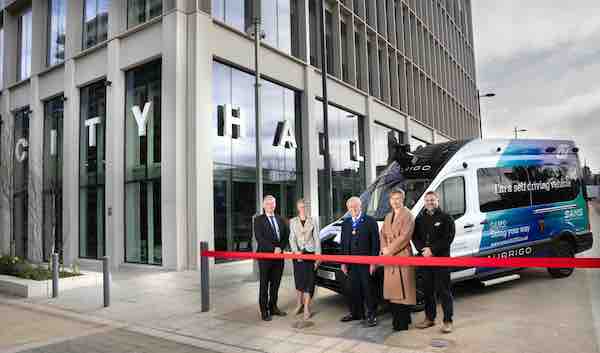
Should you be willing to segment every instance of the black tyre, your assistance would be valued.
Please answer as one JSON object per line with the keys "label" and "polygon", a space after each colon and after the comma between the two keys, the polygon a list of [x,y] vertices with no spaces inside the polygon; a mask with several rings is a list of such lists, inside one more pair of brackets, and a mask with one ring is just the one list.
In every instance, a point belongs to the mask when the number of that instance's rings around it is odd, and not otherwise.
{"label": "black tyre", "polygon": [[[567,241],[561,239],[555,247],[553,255],[557,257],[574,258],[575,252],[571,244]],[[553,278],[564,278],[569,276],[573,273],[574,269],[572,268],[548,268],[547,270]]]}

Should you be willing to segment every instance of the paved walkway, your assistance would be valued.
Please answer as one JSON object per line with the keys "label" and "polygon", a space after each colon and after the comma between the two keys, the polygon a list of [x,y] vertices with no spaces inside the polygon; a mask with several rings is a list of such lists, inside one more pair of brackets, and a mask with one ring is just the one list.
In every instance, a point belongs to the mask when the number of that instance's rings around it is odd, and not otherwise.
{"label": "paved walkway", "polygon": [[[372,352],[398,353],[431,352],[463,353],[472,352],[517,352],[544,353],[569,351],[587,353],[600,352],[600,270],[577,270],[570,278],[551,280],[544,269],[522,270],[520,280],[486,288],[474,286],[460,286],[455,289],[456,331],[445,336],[436,328],[393,333],[389,314],[382,315],[377,328],[364,328],[357,324],[342,324],[338,319],[346,313],[345,303],[339,295],[324,289],[317,290],[313,326],[302,329],[293,328],[298,321],[291,315],[268,322],[259,321],[257,302],[258,284],[252,280],[252,262],[219,264],[211,274],[211,312],[200,313],[199,275],[195,271],[171,272],[135,267],[124,268],[113,275],[111,308],[103,308],[101,286],[64,291],[57,299],[14,300],[0,299],[0,315],[6,323],[8,304],[47,314],[76,320],[88,326],[76,331],[68,321],[57,324],[53,328],[67,327],[62,331],[68,334],[45,351],[68,351],[69,346],[89,353],[95,350],[84,350],[86,341],[99,352],[118,345],[128,336],[142,348],[124,346],[123,352],[159,352],[163,345],[175,344],[171,352],[203,352],[197,348],[218,352],[307,352]],[[295,303],[292,277],[283,278],[279,306],[290,313]],[[14,345],[20,334],[5,334],[4,328],[0,334],[0,352],[3,339],[11,339]],[[592,219],[592,229],[600,229],[600,207]],[[600,256],[600,241],[596,241],[594,248],[585,256]],[[38,331],[40,341],[51,334],[43,329]],[[37,323],[40,328],[46,327],[43,313]],[[421,321],[423,313],[413,315],[413,322]],[[18,317],[24,321],[37,321],[32,316]],[[23,346],[33,352],[43,352],[35,347]],[[172,343],[154,343],[153,339],[166,340]],[[59,345],[69,339],[72,346]],[[102,341],[106,346],[94,344]]]}

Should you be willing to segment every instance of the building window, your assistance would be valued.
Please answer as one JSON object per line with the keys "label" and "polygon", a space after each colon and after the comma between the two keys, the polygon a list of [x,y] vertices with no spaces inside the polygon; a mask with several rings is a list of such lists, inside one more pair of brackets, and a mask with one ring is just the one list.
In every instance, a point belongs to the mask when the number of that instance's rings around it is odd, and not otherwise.
{"label": "building window", "polygon": [[342,68],[342,79],[347,82],[349,81],[349,67],[348,63],[351,59],[349,55],[348,48],[348,42],[347,29],[348,27],[345,22],[341,22],[341,47],[342,53],[341,57],[342,61],[341,60]]}
{"label": "building window", "polygon": [[372,126],[372,130],[374,135],[374,140],[372,159],[375,165],[377,175],[384,171],[384,170],[391,161],[392,156],[390,156],[390,146],[394,143],[403,143],[404,137],[403,133],[400,131],[377,123]]}
{"label": "building window", "polygon": [[13,134],[15,142],[13,180],[13,235],[12,239],[15,249],[16,256],[28,258],[28,240],[29,198],[29,189],[28,185],[29,179],[29,117],[30,112],[29,107],[25,107],[16,111],[14,115],[15,120]]}
{"label": "building window", "polygon": [[125,202],[126,208],[125,217],[126,223],[125,262],[158,265],[162,265],[161,192],[161,61],[155,61],[126,72],[125,143]]}
{"label": "building window", "polygon": [[[331,167],[331,174],[333,215],[329,215],[327,208],[327,198],[329,193],[327,180],[328,176],[324,168],[324,160],[323,156],[326,152],[321,144],[318,171],[318,179],[320,224],[327,224],[333,220],[342,217],[346,212],[345,201],[352,196],[360,195],[366,186],[365,175],[364,146],[364,135],[362,118],[352,113],[330,105],[328,111],[328,117],[329,151]],[[314,105],[318,131],[320,136],[324,136],[323,121],[323,109],[321,101]]]}
{"label": "building window", "polygon": [[28,193],[29,171],[29,127],[30,111],[28,106],[15,112],[14,117],[14,127],[13,134],[15,142],[13,180],[13,227],[12,242],[15,249],[16,256],[28,258],[28,232],[29,200]]}
{"label": "building window", "polygon": [[325,13],[325,23],[326,51],[327,73],[331,75],[335,74],[334,64],[335,62],[333,32],[333,17],[330,11],[326,10]]}
{"label": "building window", "polygon": [[18,48],[18,54],[19,56],[17,61],[18,67],[17,71],[18,75],[17,80],[19,81],[30,77],[31,73],[32,36],[32,15],[31,8],[29,8],[20,14],[18,21],[18,31],[19,35]]}
{"label": "building window", "polygon": [[48,66],[55,65],[64,61],[65,57],[65,27],[66,5],[66,0],[50,0],[49,3],[48,40],[48,53],[47,62]]}
{"label": "building window", "polygon": [[356,85],[359,89],[363,89],[362,74],[362,69],[363,69],[362,65],[361,56],[360,51],[361,53],[361,46],[360,35],[357,31],[354,35],[355,45],[355,57]]}
{"label": "building window", "polygon": [[0,15],[0,87],[4,87],[4,74],[3,76],[4,70],[3,64],[4,58],[4,35],[3,20],[3,16]]}
{"label": "building window", "polygon": [[105,255],[105,225],[104,221],[105,195],[105,146],[106,112],[106,89],[105,82],[101,81],[82,88],[80,95],[80,133],[79,144],[80,148],[79,185],[79,256],[83,258],[99,258]]}
{"label": "building window", "polygon": [[[261,15],[262,19],[261,28],[265,33],[264,41],[265,43],[286,53],[298,57],[299,55],[299,42],[298,20],[297,16],[298,10],[298,4],[297,0],[265,0],[261,2]],[[253,4],[253,0],[212,0],[212,17],[245,33],[252,30],[253,22],[252,8]]]}
{"label": "building window", "polygon": [[43,225],[42,229],[43,251],[43,257],[46,262],[53,252],[57,252],[62,258],[63,252],[62,221],[63,195],[62,190],[63,142],[63,95],[45,103],[45,110],[43,144]]}
{"label": "building window", "polygon": [[128,18],[127,27],[130,28],[135,26],[146,22],[162,14],[162,0],[128,0],[128,5],[127,10]]}
{"label": "building window", "polygon": [[[215,249],[222,250],[251,251],[252,217],[256,212],[256,173],[254,96],[253,92],[254,76],[220,63],[214,62],[213,67],[213,135],[215,139],[212,155],[214,163],[214,209]],[[263,105],[263,127],[262,132],[263,184],[264,194],[274,195],[277,200],[277,213],[290,218],[295,214],[295,202],[302,194],[300,94],[294,91],[264,80],[261,100]],[[281,140],[283,136],[294,137],[297,146],[290,145],[290,140]]]}
{"label": "building window", "polygon": [[110,2],[110,0],[85,0],[84,7],[83,36],[83,49],[89,48],[107,40],[108,13]]}
{"label": "building window", "polygon": [[310,47],[310,64],[315,67],[320,67],[320,50],[319,41],[320,25],[318,20],[319,16],[317,12],[316,5],[316,0],[310,0],[309,5],[309,25]]}

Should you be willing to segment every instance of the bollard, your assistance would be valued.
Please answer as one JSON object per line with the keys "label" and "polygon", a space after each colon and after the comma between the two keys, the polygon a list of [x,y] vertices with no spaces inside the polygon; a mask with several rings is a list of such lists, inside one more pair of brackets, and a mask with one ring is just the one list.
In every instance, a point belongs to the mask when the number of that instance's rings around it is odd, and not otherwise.
{"label": "bollard", "polygon": [[[200,272],[201,306],[201,312],[208,312],[210,308],[209,297],[209,266],[208,257],[201,255],[200,260]],[[208,242],[200,242],[200,249],[201,253],[208,250]]]}
{"label": "bollard", "polygon": [[58,297],[59,287],[59,257],[58,253],[53,253],[52,256],[52,295],[53,299]]}
{"label": "bollard", "polygon": [[110,257],[106,256],[102,258],[103,278],[103,295],[104,307],[108,307],[110,304],[110,269],[109,258]]}

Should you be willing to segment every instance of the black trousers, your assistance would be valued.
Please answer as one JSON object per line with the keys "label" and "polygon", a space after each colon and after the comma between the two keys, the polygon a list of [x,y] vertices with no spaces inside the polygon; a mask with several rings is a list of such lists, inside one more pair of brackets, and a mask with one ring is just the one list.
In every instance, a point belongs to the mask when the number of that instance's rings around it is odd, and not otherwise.
{"label": "black trousers", "polygon": [[425,305],[425,310],[427,318],[433,321],[435,320],[437,312],[436,308],[437,306],[436,296],[439,297],[443,310],[444,315],[443,322],[452,322],[453,312],[453,297],[451,291],[450,271],[448,268],[440,267],[427,267],[422,269],[424,285]]}
{"label": "black trousers", "polygon": [[393,319],[393,329],[397,331],[402,330],[407,330],[411,321],[410,312],[410,308],[408,305],[391,303],[390,302]]}
{"label": "black trousers", "polygon": [[277,307],[278,293],[281,281],[281,279],[284,267],[284,260],[258,260],[260,278],[259,295],[259,300],[260,310],[262,314],[266,314],[271,310]]}
{"label": "black trousers", "polygon": [[350,311],[353,316],[357,318],[365,318],[365,305],[367,317],[376,316],[377,302],[376,297],[374,292],[375,286],[373,279],[369,272],[369,265],[348,264],[348,274],[350,282],[348,289],[351,291],[347,295]]}

